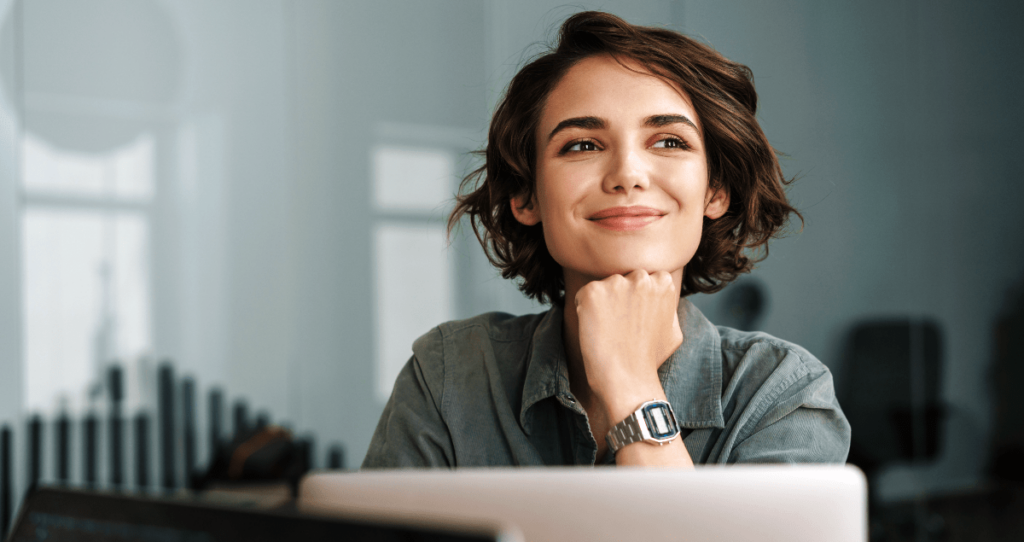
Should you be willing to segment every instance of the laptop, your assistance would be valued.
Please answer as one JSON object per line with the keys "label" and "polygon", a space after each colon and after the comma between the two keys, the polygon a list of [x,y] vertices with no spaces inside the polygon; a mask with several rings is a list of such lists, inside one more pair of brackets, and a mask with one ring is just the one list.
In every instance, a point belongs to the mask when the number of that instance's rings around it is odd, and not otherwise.
{"label": "laptop", "polygon": [[292,540],[315,541],[376,541],[493,542],[509,540],[500,530],[485,522],[442,522],[435,520],[429,522],[355,519],[340,517],[306,517],[294,512],[243,509],[201,502],[192,497],[148,497],[60,488],[42,487],[28,493],[7,541],[13,542],[33,541],[158,542],[250,542]]}
{"label": "laptop", "polygon": [[307,476],[301,484],[298,505],[302,512],[325,515],[336,514],[376,521],[478,521],[504,525],[507,532],[517,531],[528,541],[590,542],[631,540],[752,541],[863,542],[867,540],[867,486],[863,474],[854,466],[740,466],[699,467],[693,470],[642,468],[551,468],[367,471],[348,473],[319,472]]}

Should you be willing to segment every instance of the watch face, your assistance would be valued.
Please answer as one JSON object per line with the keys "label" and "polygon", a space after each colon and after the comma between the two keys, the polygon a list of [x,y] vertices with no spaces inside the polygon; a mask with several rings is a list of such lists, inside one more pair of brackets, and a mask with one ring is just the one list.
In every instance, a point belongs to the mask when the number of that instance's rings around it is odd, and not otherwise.
{"label": "watch face", "polygon": [[652,437],[656,439],[671,437],[678,433],[678,427],[673,415],[666,404],[662,403],[654,403],[643,408],[643,414]]}

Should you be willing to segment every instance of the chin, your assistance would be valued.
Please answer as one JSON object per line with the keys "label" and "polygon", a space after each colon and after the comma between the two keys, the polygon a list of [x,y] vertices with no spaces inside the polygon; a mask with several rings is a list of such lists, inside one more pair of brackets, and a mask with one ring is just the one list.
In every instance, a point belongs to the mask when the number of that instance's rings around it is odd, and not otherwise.
{"label": "chin", "polygon": [[575,269],[577,273],[599,280],[618,274],[625,275],[636,270],[642,269],[650,273],[661,271],[673,272],[681,269],[689,262],[696,250],[695,246],[681,254],[679,245],[644,246],[636,241],[616,245],[563,247],[552,252],[554,259],[565,269]]}
{"label": "chin", "polygon": [[636,250],[637,246],[632,250],[624,250],[616,254],[611,258],[607,258],[608,255],[603,255],[601,268],[610,271],[607,275],[616,274],[625,274],[635,270],[643,269],[650,273],[661,271],[673,272],[682,268],[689,262],[690,257],[682,258],[680,254],[674,254],[668,250],[649,249],[645,250]]}
{"label": "chin", "polygon": [[600,267],[594,275],[602,279],[616,274],[625,275],[633,271],[642,269],[646,271],[650,274],[660,271],[672,272],[683,268],[686,262],[671,262],[660,259],[624,259],[614,262],[608,262]]}

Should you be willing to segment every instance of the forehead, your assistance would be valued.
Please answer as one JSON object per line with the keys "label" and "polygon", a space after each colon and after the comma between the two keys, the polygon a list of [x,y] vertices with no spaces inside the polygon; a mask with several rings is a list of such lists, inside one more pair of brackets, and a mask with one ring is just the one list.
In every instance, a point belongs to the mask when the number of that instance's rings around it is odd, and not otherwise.
{"label": "forehead", "polygon": [[611,126],[622,122],[632,123],[656,114],[683,114],[700,126],[688,94],[676,83],[655,75],[632,59],[616,59],[609,55],[600,55],[584,59],[569,69],[549,95],[541,114],[538,128],[543,135],[564,119],[583,116],[593,116],[609,119]]}

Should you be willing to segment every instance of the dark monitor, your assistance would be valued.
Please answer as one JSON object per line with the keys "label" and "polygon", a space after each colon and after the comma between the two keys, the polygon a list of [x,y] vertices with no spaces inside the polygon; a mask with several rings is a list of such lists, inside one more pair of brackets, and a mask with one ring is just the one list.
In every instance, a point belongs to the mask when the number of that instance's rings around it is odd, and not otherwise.
{"label": "dark monitor", "polygon": [[26,498],[8,539],[10,542],[47,541],[123,542],[127,541],[180,542],[247,542],[293,540],[316,541],[369,541],[494,542],[500,539],[499,531],[450,529],[437,525],[425,526],[373,523],[363,520],[351,520],[300,515],[296,513],[264,511],[213,505],[172,498],[148,497],[61,488],[41,487],[31,492]]}

